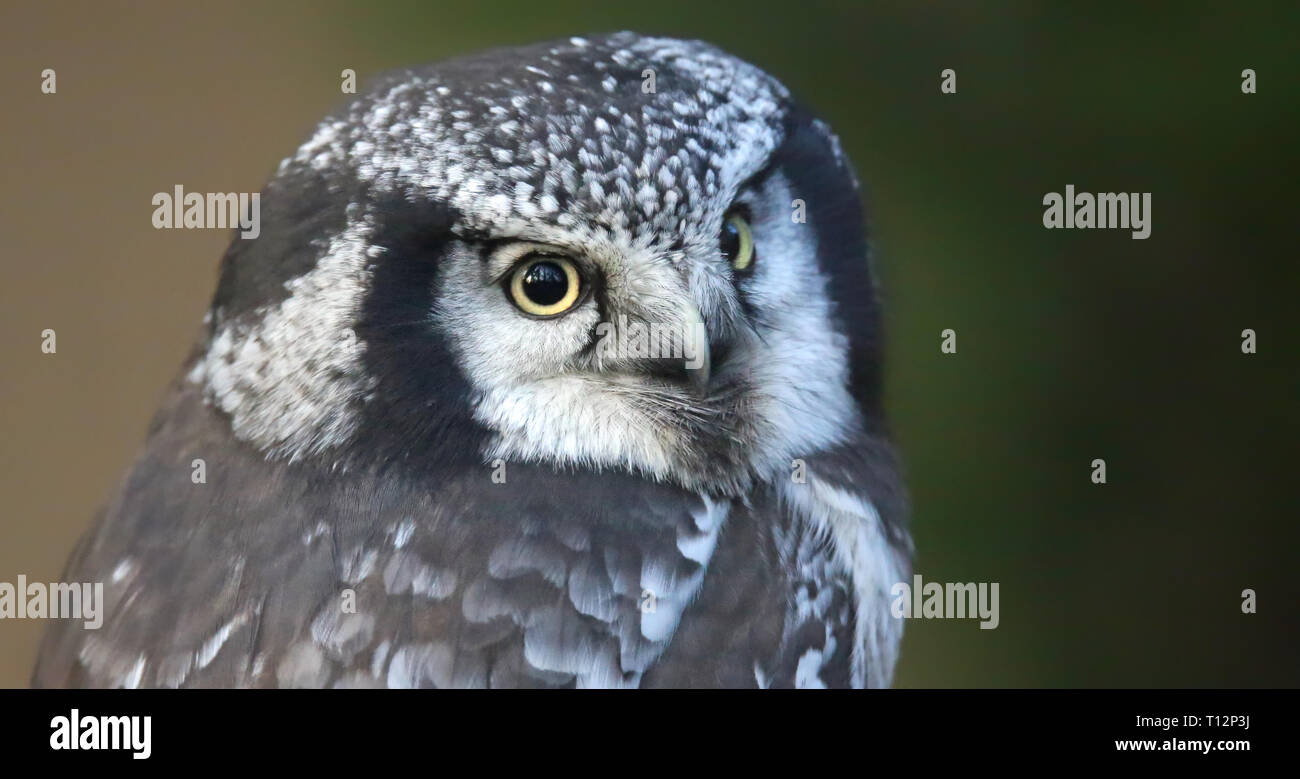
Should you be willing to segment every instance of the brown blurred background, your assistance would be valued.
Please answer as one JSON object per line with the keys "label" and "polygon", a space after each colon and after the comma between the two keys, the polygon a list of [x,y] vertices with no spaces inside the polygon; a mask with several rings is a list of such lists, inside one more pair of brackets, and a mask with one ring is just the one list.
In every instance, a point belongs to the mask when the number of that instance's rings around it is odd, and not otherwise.
{"label": "brown blurred background", "polygon": [[[961,3],[864,5],[760,0],[741,3],[653,2],[634,7],[520,0],[502,3],[222,3],[196,8],[170,3],[5,3],[0,35],[0,470],[0,581],[56,578],[72,545],[130,465],[152,412],[197,332],[229,234],[214,230],[154,230],[150,198],[177,185],[199,192],[253,192],[338,101],[342,68],[360,76],[492,46],[624,28],[712,40],[775,74],[829,118],[874,196],[878,250],[889,301],[889,407],[912,477],[919,572],[929,581],[1000,581],[1001,626],[984,632],[972,621],[909,622],[897,681],[900,686],[1297,686],[1300,682],[1295,469],[1300,416],[1297,410],[1297,113],[1296,6],[1181,5],[1169,12],[1120,6],[1111,12],[1017,3],[978,13]],[[1125,231],[1047,231],[1041,227],[1041,197],[1070,183],[1083,191],[1152,191],[1153,236],[1133,242]],[[25,686],[43,625],[37,621],[0,620],[0,686]],[[1095,487],[1087,479],[1092,458],[1106,457],[1110,484]],[[1242,356],[1239,332],[1249,326],[1259,333],[1259,355]],[[959,355],[939,354],[939,331],[957,329]],[[1240,613],[1240,590],[1257,589],[1259,614]],[[939,94],[939,71],[958,72],[958,94]],[[1260,93],[1242,95],[1239,73],[1256,68]],[[41,354],[40,332],[57,330],[57,355]],[[40,72],[57,70],[57,94],[40,93]]]}

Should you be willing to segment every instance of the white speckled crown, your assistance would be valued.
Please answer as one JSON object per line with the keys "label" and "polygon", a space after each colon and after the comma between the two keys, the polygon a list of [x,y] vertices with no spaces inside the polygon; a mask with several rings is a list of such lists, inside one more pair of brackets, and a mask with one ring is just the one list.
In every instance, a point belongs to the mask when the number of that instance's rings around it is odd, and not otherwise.
{"label": "white speckled crown", "polygon": [[776,148],[787,91],[770,76],[706,43],[620,34],[598,39],[571,38],[565,45],[548,44],[475,56],[392,75],[350,105],[346,116],[327,119],[291,161],[324,168],[346,163],[378,190],[417,188],[455,208],[462,218],[456,229],[504,232],[524,236],[555,224],[573,233],[602,234],[631,243],[682,235],[703,216],[705,203],[727,198],[725,188],[739,184],[727,173],[746,169]]}

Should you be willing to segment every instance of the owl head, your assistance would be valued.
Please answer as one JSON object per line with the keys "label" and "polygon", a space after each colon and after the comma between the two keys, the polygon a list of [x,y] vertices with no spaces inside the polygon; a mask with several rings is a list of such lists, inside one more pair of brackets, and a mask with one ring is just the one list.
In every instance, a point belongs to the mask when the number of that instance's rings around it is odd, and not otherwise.
{"label": "owl head", "polygon": [[324,121],[263,190],[260,237],[235,238],[224,259],[204,342],[188,377],[230,421],[234,435],[272,457],[342,468],[398,468],[418,477],[455,464],[523,461],[566,468],[625,471],[715,494],[737,494],[790,468],[791,460],[844,443],[879,420],[878,308],[869,269],[862,206],[853,172],[829,128],[794,101],[782,85],[757,68],[705,43],[620,33],[495,51],[387,75]]}

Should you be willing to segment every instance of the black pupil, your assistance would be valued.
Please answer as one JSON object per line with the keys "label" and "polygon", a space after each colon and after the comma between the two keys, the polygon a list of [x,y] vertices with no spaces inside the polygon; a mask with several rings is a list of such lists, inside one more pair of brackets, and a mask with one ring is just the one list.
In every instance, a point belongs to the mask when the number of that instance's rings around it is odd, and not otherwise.
{"label": "black pupil", "polygon": [[723,226],[720,238],[720,246],[724,256],[730,261],[734,261],[740,250],[740,238],[739,229],[732,220],[728,219]]}
{"label": "black pupil", "polygon": [[550,262],[538,262],[531,265],[525,272],[522,286],[525,293],[530,300],[541,306],[549,306],[560,302],[569,291],[569,280],[563,269],[557,264]]}

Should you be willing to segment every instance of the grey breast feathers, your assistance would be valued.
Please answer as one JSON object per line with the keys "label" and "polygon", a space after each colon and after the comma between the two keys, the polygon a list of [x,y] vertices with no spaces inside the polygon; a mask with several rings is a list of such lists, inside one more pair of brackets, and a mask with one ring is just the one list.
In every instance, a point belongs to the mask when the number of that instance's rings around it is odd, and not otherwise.
{"label": "grey breast feathers", "polygon": [[[781,576],[775,558],[753,548],[763,540],[753,526],[725,533],[730,505],[628,475],[563,472],[509,463],[505,483],[494,483],[490,466],[413,478],[393,472],[336,473],[265,459],[255,450],[229,437],[227,424],[186,385],[180,385],[156,422],[145,451],[113,501],[79,545],[63,580],[104,582],[106,618],[100,630],[84,630],[79,622],[55,623],[47,636],[33,682],[39,686],[392,686],[447,687],[556,685],[637,686],[660,659],[693,602],[702,610],[689,624],[688,649],[700,632],[723,636],[754,633],[707,657],[686,653],[694,667],[717,683],[750,683],[760,645],[780,626],[783,599],[769,600]],[[700,593],[715,557],[726,560],[725,596]],[[205,459],[207,483],[192,482],[193,460]],[[663,673],[662,683],[695,682],[689,675]]]}

